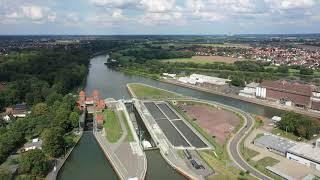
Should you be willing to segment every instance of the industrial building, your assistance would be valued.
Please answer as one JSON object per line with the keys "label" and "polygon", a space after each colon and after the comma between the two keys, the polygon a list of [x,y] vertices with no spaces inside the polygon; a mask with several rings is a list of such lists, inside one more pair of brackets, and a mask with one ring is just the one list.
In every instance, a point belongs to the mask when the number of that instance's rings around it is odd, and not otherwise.
{"label": "industrial building", "polygon": [[265,148],[273,152],[283,156],[286,156],[286,153],[288,149],[296,145],[297,143],[283,138],[278,136],[267,134],[258,138],[254,141],[254,144],[260,147]]}
{"label": "industrial building", "polygon": [[252,98],[265,99],[271,101],[275,101],[288,106],[294,106],[302,108],[307,108],[315,110],[320,110],[320,90],[317,86],[302,84],[296,82],[292,83],[285,81],[276,81],[264,80],[261,84],[255,83],[251,83],[247,85],[244,89],[240,91],[239,95],[245,97]]}
{"label": "industrial building", "polygon": [[310,144],[303,143],[299,143],[296,145],[288,149],[286,156],[289,159],[294,160],[300,163],[320,171],[320,140],[319,138],[316,142],[316,145],[314,146]]}
{"label": "industrial building", "polygon": [[245,88],[242,91],[241,89],[239,95],[242,96],[250,98],[255,98],[256,96],[257,91],[257,87],[259,87],[260,83],[257,83],[254,82],[247,84]]}
{"label": "industrial building", "polygon": [[215,85],[224,85],[229,84],[227,83],[231,81],[228,79],[226,79],[210,76],[198,74],[191,74],[190,77],[181,77],[177,80],[183,83],[190,84],[194,85],[198,83],[201,84],[206,84],[204,83]]}
{"label": "industrial building", "polygon": [[265,148],[277,154],[284,156],[288,159],[293,160],[299,163],[303,164],[312,168],[320,171],[320,138],[317,140],[315,145],[308,144],[306,143],[296,142],[285,139],[279,136],[267,134],[260,137],[255,140],[254,139],[254,144],[260,147]]}

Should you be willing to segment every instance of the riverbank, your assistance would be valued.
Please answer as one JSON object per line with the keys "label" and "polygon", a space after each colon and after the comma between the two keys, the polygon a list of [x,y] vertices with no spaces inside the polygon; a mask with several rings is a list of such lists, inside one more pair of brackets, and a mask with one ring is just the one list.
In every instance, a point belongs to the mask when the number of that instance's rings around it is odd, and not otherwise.
{"label": "riverbank", "polygon": [[83,130],[81,130],[79,136],[79,137],[76,142],[74,146],[70,149],[66,155],[67,156],[64,156],[61,160],[60,158],[56,160],[56,162],[55,169],[54,167],[50,173],[49,172],[45,179],[48,180],[56,180],[60,170],[63,166],[66,161],[67,160],[74,149],[78,144],[83,134]]}
{"label": "riverbank", "polygon": [[[241,114],[242,111],[237,111],[236,109],[223,105],[219,103],[210,102],[202,100],[185,97],[185,99],[177,100],[175,99],[177,103],[181,101],[183,102],[198,103],[204,104],[231,112],[240,117],[240,123],[234,129],[228,137],[228,142],[223,145],[217,144],[210,134],[209,135],[189,118],[186,117],[183,112],[178,109],[174,108],[195,130],[205,138],[208,143],[215,147],[213,152],[206,150],[196,150],[202,155],[209,152],[208,156],[200,156],[204,161],[214,169],[217,174],[212,175],[208,178],[223,177],[223,178],[227,177],[231,177],[236,179],[238,177],[243,177],[240,170],[232,166],[225,167],[226,162],[230,160],[231,156],[227,147],[229,147],[229,141],[232,135],[236,134],[245,126],[243,120],[244,117]],[[192,178],[192,173],[191,173],[185,169],[179,167],[183,167],[179,162],[180,166],[177,165],[178,160],[167,154],[163,152],[160,147],[160,152],[165,160],[177,171],[181,173],[185,176],[189,174],[189,178]],[[129,93],[134,95],[135,97],[135,93],[128,83],[127,88]],[[145,116],[141,119],[143,119],[148,128],[150,126]],[[150,132],[152,137],[157,140],[157,135],[153,134],[152,130]],[[247,178],[254,179],[246,174],[243,175]],[[156,89],[159,91],[164,91],[162,92],[168,91],[158,88]],[[172,150],[167,151],[172,153]],[[193,178],[198,176],[196,174]],[[147,84],[146,87],[150,87]],[[161,142],[160,140],[157,141]]]}
{"label": "riverbank", "polygon": [[278,104],[264,100],[255,99],[251,98],[247,98],[237,95],[226,94],[221,92],[220,92],[205,88],[189,84],[181,83],[177,81],[173,80],[166,79],[166,80],[163,79],[159,80],[159,81],[175,85],[192,89],[210,93],[214,94],[231,98],[239,100],[244,101],[251,103],[269,107],[278,109],[280,110],[291,111],[309,116],[317,118],[320,118],[320,113],[308,111],[287,106]]}

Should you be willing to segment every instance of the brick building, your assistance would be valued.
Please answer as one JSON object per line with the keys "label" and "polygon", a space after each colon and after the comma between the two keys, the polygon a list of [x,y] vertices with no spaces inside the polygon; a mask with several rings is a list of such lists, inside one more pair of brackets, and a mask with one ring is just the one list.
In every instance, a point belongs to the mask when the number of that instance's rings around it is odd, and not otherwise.
{"label": "brick building", "polygon": [[260,86],[266,90],[266,96],[265,98],[272,101],[278,101],[283,104],[285,104],[291,106],[295,106],[303,108],[309,108],[317,110],[320,110],[320,93],[317,93],[319,89],[315,86],[311,85],[296,83],[298,82],[292,83],[285,81],[272,81],[266,80],[268,81],[263,81]]}

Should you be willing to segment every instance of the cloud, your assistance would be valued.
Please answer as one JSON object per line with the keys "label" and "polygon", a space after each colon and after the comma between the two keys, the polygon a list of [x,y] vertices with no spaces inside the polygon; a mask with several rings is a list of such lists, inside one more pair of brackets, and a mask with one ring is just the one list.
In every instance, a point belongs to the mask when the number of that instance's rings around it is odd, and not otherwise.
{"label": "cloud", "polygon": [[175,0],[141,0],[140,3],[144,9],[145,11],[150,12],[158,13],[165,12],[169,12],[175,10],[177,8]]}
{"label": "cloud", "polygon": [[39,20],[43,19],[44,15],[44,11],[46,11],[49,9],[47,8],[46,8],[38,6],[32,5],[34,6],[23,6],[21,7],[23,16],[27,18],[29,18],[33,20]]}
{"label": "cloud", "polygon": [[265,0],[266,3],[270,5],[270,7],[276,10],[281,10],[298,9],[303,9],[312,7],[315,3],[315,1],[313,0]]}
{"label": "cloud", "polygon": [[90,3],[94,4],[94,5],[99,7],[114,8],[121,8],[121,9],[123,8],[134,7],[138,5],[139,1],[135,0],[90,0]]}

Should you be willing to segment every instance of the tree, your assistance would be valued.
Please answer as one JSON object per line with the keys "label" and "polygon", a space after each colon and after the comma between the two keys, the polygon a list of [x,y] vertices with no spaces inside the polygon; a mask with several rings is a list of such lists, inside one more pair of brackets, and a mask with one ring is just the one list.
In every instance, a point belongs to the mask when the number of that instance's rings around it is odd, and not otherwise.
{"label": "tree", "polygon": [[300,74],[305,75],[313,75],[313,70],[309,68],[301,68],[300,70]]}
{"label": "tree", "polygon": [[29,173],[33,175],[34,176],[44,177],[47,173],[49,169],[49,165],[48,160],[44,153],[43,154],[42,150],[37,149],[35,150],[31,150],[23,154],[22,155],[19,162],[19,171],[22,173]]}
{"label": "tree", "polygon": [[69,116],[69,120],[74,128],[78,127],[79,125],[79,114],[76,112],[71,112]]}
{"label": "tree", "polygon": [[53,105],[55,101],[62,101],[63,96],[62,95],[55,92],[51,93],[46,99],[46,103],[50,106]]}
{"label": "tree", "polygon": [[5,180],[12,179],[12,175],[10,171],[6,169],[2,168],[0,168],[0,178],[1,180]]}
{"label": "tree", "polygon": [[65,144],[63,136],[64,132],[62,129],[57,127],[58,128],[53,128],[47,129],[43,132],[42,136],[43,142],[43,151],[48,155],[51,157],[58,157],[62,155],[64,151]]}
{"label": "tree", "polygon": [[32,110],[32,115],[35,116],[40,116],[47,115],[48,111],[48,107],[46,103],[39,103],[35,105]]}
{"label": "tree", "polygon": [[245,81],[237,77],[233,77],[230,83],[235,86],[239,86],[244,87],[245,85]]}
{"label": "tree", "polygon": [[289,71],[289,70],[288,66],[282,65],[283,66],[279,66],[277,70],[278,72],[283,73],[288,73]]}

